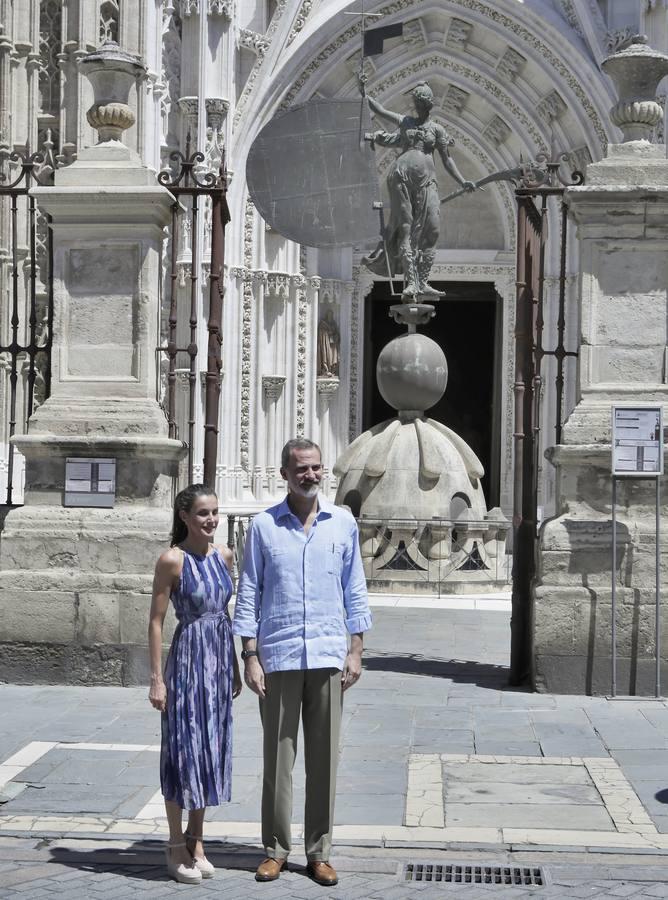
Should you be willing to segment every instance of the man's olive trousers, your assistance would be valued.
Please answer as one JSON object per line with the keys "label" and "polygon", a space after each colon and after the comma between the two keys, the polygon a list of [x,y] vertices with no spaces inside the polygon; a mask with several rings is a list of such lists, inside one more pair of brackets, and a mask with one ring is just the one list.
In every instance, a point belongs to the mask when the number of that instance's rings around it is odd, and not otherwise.
{"label": "man's olive trousers", "polygon": [[306,773],[304,829],[306,857],[310,861],[329,860],[334,816],[335,793],[342,706],[341,670],[320,669],[279,671],[265,674],[265,698],[259,701],[264,735],[263,741],[264,771],[262,799],[262,839],[268,856],[279,859],[287,857],[291,849],[292,788],[292,773],[296,755],[300,715],[303,723],[305,768]]}

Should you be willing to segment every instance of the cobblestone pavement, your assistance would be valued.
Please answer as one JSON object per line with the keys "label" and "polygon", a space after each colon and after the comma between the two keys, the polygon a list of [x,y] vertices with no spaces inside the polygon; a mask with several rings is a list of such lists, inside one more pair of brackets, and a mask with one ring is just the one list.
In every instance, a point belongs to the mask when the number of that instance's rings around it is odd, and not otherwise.
{"label": "cobblestone pavement", "polygon": [[[290,871],[273,884],[256,884],[252,874],[259,859],[259,802],[261,782],[261,734],[256,698],[245,690],[235,705],[233,802],[209,812],[206,830],[210,855],[220,869],[216,878],[195,888],[202,897],[214,891],[230,898],[301,898],[514,897],[668,897],[668,705],[660,700],[612,701],[600,698],[539,695],[507,688],[509,632],[508,611],[407,608],[376,607],[362,681],[346,695],[337,800],[333,859],[341,876],[339,887],[328,889],[315,885],[304,875],[299,823],[303,806],[303,764],[300,756],[295,767],[295,847]],[[146,701],[146,689],[0,685],[0,897],[164,897],[191,889],[166,880],[161,849],[166,829],[158,791],[159,720]],[[401,878],[402,863],[542,865],[547,882],[544,886],[408,883]]]}
{"label": "cobblestone pavement", "polygon": [[[109,841],[105,848],[86,841],[41,841],[5,838],[0,839],[0,896],[5,900],[62,897],[71,900],[141,898],[224,896],[233,900],[326,900],[410,900],[414,898],[446,900],[450,897],[472,900],[503,898],[515,900],[550,898],[668,898],[667,869],[660,859],[649,858],[642,864],[615,856],[603,864],[583,855],[566,854],[568,859],[522,854],[512,858],[494,853],[449,855],[437,852],[372,852],[368,857],[361,854],[338,859],[339,885],[327,889],[314,884],[305,874],[303,860],[291,863],[290,870],[273,883],[257,884],[252,873],[260,854],[239,847],[209,852],[212,860],[219,866],[215,877],[195,887],[177,884],[167,879],[162,864],[162,852],[154,846]],[[457,864],[470,867],[487,863],[492,870],[511,866],[534,870],[539,866],[546,884],[541,886],[464,884],[451,883],[417,884],[405,882],[404,867],[408,860],[430,861],[443,866]]]}

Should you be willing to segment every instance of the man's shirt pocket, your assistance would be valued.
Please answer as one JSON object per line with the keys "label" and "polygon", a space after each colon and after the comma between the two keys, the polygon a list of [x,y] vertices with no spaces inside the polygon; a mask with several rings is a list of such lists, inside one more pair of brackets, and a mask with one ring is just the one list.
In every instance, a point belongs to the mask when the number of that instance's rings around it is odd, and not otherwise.
{"label": "man's shirt pocket", "polygon": [[343,548],[341,544],[332,544],[327,548],[326,557],[326,571],[330,574],[340,576],[342,571],[343,559]]}

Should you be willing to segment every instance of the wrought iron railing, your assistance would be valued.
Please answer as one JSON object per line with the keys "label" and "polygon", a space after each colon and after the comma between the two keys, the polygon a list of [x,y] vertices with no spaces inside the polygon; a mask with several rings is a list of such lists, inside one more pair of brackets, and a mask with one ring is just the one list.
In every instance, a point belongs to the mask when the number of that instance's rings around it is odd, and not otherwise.
{"label": "wrought iron railing", "polygon": [[49,396],[51,377],[51,352],[53,328],[52,241],[49,217],[40,213],[30,192],[33,186],[50,184],[56,165],[48,132],[44,153],[0,151],[0,503],[12,506],[22,503],[22,459],[10,442],[14,434],[26,432],[33,410]]}
{"label": "wrought iron railing", "polygon": [[[187,477],[190,484],[195,478],[195,459],[198,380],[198,340],[202,258],[200,239],[203,235],[205,253],[209,243],[210,249],[208,280],[209,305],[207,322],[208,338],[205,380],[205,408],[202,481],[215,488],[222,362],[222,315],[225,226],[230,219],[226,198],[227,182],[224,158],[217,173],[200,171],[206,157],[200,152],[191,153],[189,134],[185,154],[175,151],[169,157],[176,165],[176,171],[166,170],[157,175],[159,183],[168,188],[175,198],[172,213],[170,239],[168,335],[166,343],[158,348],[168,359],[166,406],[170,437],[185,439],[188,446]],[[185,426],[187,434],[179,434],[176,395],[179,356],[187,359],[188,400]],[[179,279],[189,280],[188,344],[180,347],[177,337],[179,322]]]}

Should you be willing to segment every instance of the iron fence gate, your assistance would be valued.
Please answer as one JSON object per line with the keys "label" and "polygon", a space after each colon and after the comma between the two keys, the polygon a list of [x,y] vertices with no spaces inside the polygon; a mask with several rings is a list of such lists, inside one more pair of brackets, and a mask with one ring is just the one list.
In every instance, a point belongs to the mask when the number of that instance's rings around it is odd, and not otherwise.
{"label": "iron fence gate", "polygon": [[[202,482],[215,489],[218,442],[220,394],[222,367],[222,315],[224,286],[225,228],[230,219],[226,197],[227,181],[224,158],[217,173],[202,171],[205,155],[200,152],[190,153],[190,135],[187,136],[185,155],[176,150],[169,158],[176,164],[176,171],[164,170],[158,176],[158,182],[169,189],[174,196],[169,242],[169,301],[166,342],[157,349],[167,357],[165,412],[168,418],[170,438],[182,438],[188,445],[187,481],[192,484],[200,470],[196,460],[196,435],[198,400],[198,366],[200,326],[199,313],[203,279],[201,259],[209,249],[208,277],[207,356],[204,409]],[[188,395],[183,422],[179,423],[177,412],[177,381],[180,361],[186,360],[187,366],[180,371],[187,379]],[[179,283],[188,287],[188,319],[181,315]],[[185,337],[188,343],[181,343],[179,337]]]}
{"label": "iron fence gate", "polygon": [[56,166],[48,133],[44,153],[17,152],[0,154],[0,505],[15,506],[23,500],[23,457],[12,447],[11,438],[16,434],[26,433],[32,412],[50,395],[51,353],[53,326],[52,241],[49,217],[39,211],[30,191],[33,186],[50,184]]}
{"label": "iron fence gate", "polygon": [[[563,197],[566,186],[581,184],[585,180],[581,172],[572,172],[569,182],[561,177],[560,168],[569,158],[565,154],[551,161],[542,156],[535,165],[525,166],[515,186],[518,207],[515,342],[514,415],[513,557],[512,580],[511,653],[510,682],[516,685],[529,680],[532,657],[532,615],[531,588],[536,569],[535,563],[538,517],[537,502],[541,452],[544,448],[541,433],[541,405],[544,393],[543,362],[547,356],[556,360],[554,442],[561,443],[564,408],[565,362],[578,356],[578,350],[567,350],[565,346],[568,227],[567,209]],[[545,312],[546,253],[551,240],[547,226],[550,201],[557,204],[559,250],[557,283],[556,342],[552,350],[544,347]]]}
{"label": "iron fence gate", "polygon": [[[230,218],[226,198],[227,181],[223,161],[217,173],[202,171],[203,153],[190,153],[190,137],[184,154],[175,151],[171,157],[176,169],[161,172],[157,179],[175,198],[169,235],[168,306],[165,317],[166,341],[156,350],[167,357],[163,403],[169,425],[169,437],[184,439],[188,446],[187,480],[192,483],[196,475],[215,488],[222,356],[222,315],[225,227]],[[49,217],[40,211],[29,191],[35,186],[51,185],[56,165],[48,133],[44,153],[0,153],[0,505],[14,506],[23,503],[23,458],[11,445],[12,436],[27,432],[31,415],[50,393],[53,322],[53,245]],[[198,359],[201,354],[200,311],[205,305],[201,299],[204,280],[208,280],[206,371],[198,372]],[[187,363],[181,371],[188,380],[188,399],[182,422],[177,414],[177,377],[183,356]],[[182,277],[184,252],[188,258],[189,304],[184,316],[177,281]],[[196,432],[199,405],[197,387],[201,374],[204,382],[202,440]],[[180,342],[179,325],[186,325],[186,342]],[[196,447],[202,445],[202,465],[196,459]],[[208,255],[208,263],[203,268],[199,260]]]}

